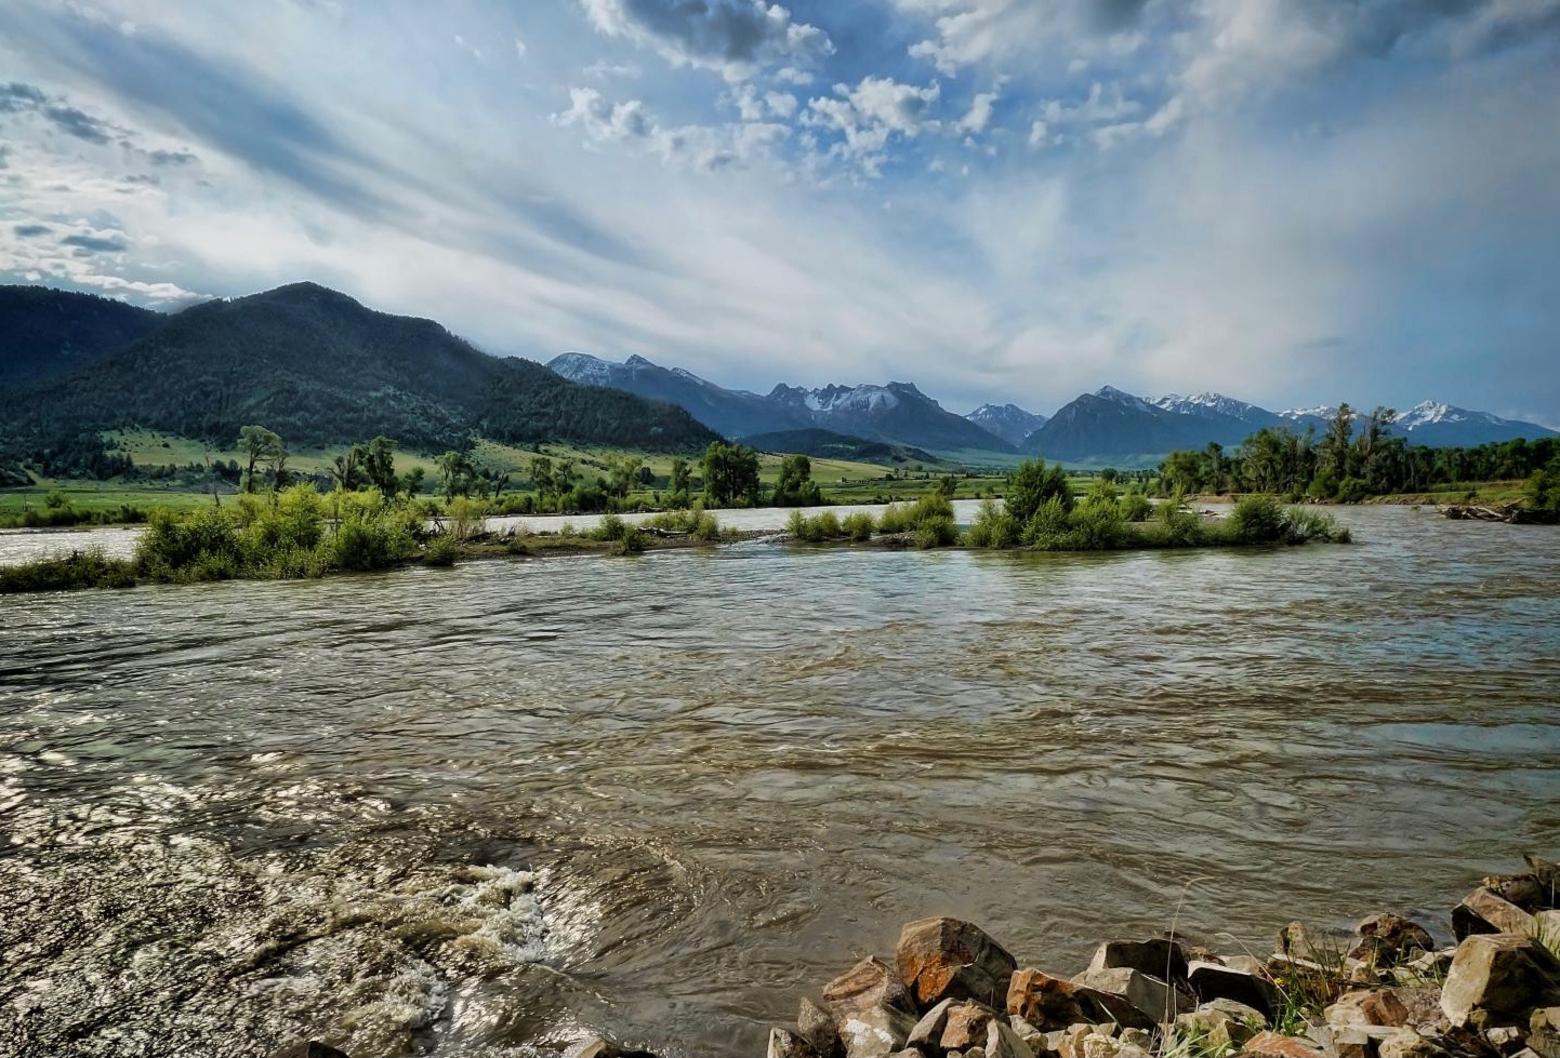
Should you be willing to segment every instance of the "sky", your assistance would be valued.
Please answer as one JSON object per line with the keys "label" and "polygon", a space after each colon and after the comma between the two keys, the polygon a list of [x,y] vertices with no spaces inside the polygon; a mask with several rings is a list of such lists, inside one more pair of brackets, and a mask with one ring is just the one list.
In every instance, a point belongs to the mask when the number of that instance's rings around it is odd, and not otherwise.
{"label": "sky", "polygon": [[787,6],[762,0],[382,0],[6,0],[0,7],[0,279],[96,292],[163,309],[313,279],[386,311],[432,317],[491,352],[543,360],[569,350],[619,359],[636,353],[736,388],[909,380],[956,412],[990,400],[1045,412],[1105,383],[1148,395],[1215,390],[1279,409],[1341,401],[1406,408],[1426,397],[1560,426],[1560,0],[794,0]]}

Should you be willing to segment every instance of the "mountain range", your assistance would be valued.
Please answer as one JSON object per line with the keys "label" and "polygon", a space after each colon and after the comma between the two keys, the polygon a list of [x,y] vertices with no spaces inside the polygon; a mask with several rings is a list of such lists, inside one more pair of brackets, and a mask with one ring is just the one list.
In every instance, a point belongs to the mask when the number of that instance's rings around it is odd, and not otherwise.
{"label": "mountain range", "polygon": [[[547,364],[486,354],[430,320],[384,314],[317,284],[297,283],[246,297],[213,301],[167,316],[102,298],[35,287],[0,287],[0,438],[13,452],[46,437],[73,437],[133,425],[229,444],[241,425],[261,422],[299,446],[336,444],[386,434],[422,451],[449,447],[474,434],[512,442],[559,441],[693,453],[721,434],[766,448],[885,462],[928,462],[936,458],[1035,454],[1077,465],[1147,466],[1176,449],[1238,444],[1260,427],[1324,430],[1335,409],[1324,407],[1276,412],[1216,393],[1146,399],[1109,386],[1075,398],[1048,418],[1012,404],[982,406],[964,417],[949,411],[910,382],[809,388],[780,384],[765,394],[725,388],[680,368],[665,368],[637,355],[619,364],[584,353],[566,353]],[[1556,435],[1548,428],[1437,402],[1424,402],[1397,416],[1390,430],[1419,445],[1450,446]]]}
{"label": "mountain range", "polygon": [[[1212,441],[1231,448],[1264,426],[1323,432],[1335,411],[1333,406],[1275,412],[1219,393],[1171,394],[1151,400],[1108,386],[1077,397],[1048,418],[1013,404],[985,404],[963,417],[965,425],[909,382],[805,389],[779,384],[767,395],[725,388],[682,369],[662,367],[639,355],[617,363],[579,352],[556,357],[548,366],[572,381],[617,388],[679,405],[704,424],[730,437],[789,435],[808,428],[946,454],[955,450],[1035,454],[1078,465],[1150,466],[1175,449],[1202,448]],[[1398,416],[1390,430],[1417,444],[1448,447],[1553,435],[1546,427],[1427,401]]]}
{"label": "mountain range", "polygon": [[[166,317],[127,317],[124,326],[77,329],[50,324],[72,355],[49,355],[45,340],[22,348],[25,385],[11,389],[0,417],[0,429],[14,440],[69,437],[133,425],[230,446],[242,425],[257,423],[273,429],[295,447],[325,446],[389,435],[408,447],[430,452],[456,446],[473,434],[509,442],[561,441],[688,452],[699,451],[718,436],[681,409],[616,390],[576,385],[530,360],[489,356],[432,321],[372,311],[344,294],[310,283],[297,283],[247,297],[207,302]],[[0,346],[0,362],[12,363],[15,334],[43,335],[56,312],[68,315],[83,306],[77,294],[0,298]]]}
{"label": "mountain range", "polygon": [[984,404],[965,416],[970,421],[1002,439],[1015,448],[1020,448],[1027,438],[1046,423],[1047,416],[1025,410],[1012,403],[1002,405]]}
{"label": "mountain range", "polygon": [[812,427],[867,440],[934,450],[1014,451],[1014,446],[974,422],[946,410],[910,382],[850,386],[832,385],[813,390],[779,383],[766,395],[727,389],[684,370],[664,368],[636,355],[619,364],[583,353],[565,353],[547,364],[562,377],[578,383],[623,389],[640,396],[674,403],[711,428],[734,439]]}

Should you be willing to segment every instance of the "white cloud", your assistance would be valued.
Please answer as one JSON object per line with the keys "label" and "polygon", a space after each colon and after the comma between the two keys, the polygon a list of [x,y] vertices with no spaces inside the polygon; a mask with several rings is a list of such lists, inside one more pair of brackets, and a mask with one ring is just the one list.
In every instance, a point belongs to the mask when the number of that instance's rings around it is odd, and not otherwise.
{"label": "white cloud", "polygon": [[959,131],[968,135],[975,135],[985,131],[992,119],[994,106],[1000,95],[998,91],[994,91],[976,94],[973,98],[971,108],[957,125]]}
{"label": "white cloud", "polygon": [[925,87],[903,84],[891,79],[867,76],[853,87],[845,84],[834,85],[835,96],[814,98],[810,101],[803,119],[806,124],[834,131],[844,137],[834,146],[835,153],[851,159],[868,175],[877,175],[884,160],[884,151],[892,137],[914,138],[925,128],[935,128],[938,123],[927,115],[940,96],[940,86],[935,82]]}
{"label": "white cloud", "polygon": [[517,34],[514,39],[514,44],[516,52],[518,58],[524,59],[528,52],[528,48],[524,40]]}
{"label": "white cloud", "polygon": [[748,80],[764,69],[780,66],[790,70],[811,65],[833,53],[834,47],[827,34],[817,27],[794,20],[785,7],[756,0],[580,0],[588,16],[599,32],[652,47],[670,63],[716,70],[730,81]]}

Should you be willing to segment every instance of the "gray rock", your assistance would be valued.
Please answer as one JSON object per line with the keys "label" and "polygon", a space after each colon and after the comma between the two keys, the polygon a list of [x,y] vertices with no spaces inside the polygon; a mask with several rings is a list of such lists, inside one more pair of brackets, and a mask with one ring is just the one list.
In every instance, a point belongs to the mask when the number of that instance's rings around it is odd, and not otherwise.
{"label": "gray rock", "polygon": [[1434,942],[1428,931],[1419,924],[1395,914],[1383,913],[1364,920],[1356,926],[1355,932],[1359,939],[1349,951],[1349,956],[1382,967],[1393,966],[1405,960],[1434,950]]}
{"label": "gray rock", "polygon": [[1535,1008],[1560,1004],[1560,973],[1553,964],[1551,956],[1528,937],[1505,933],[1469,935],[1459,946],[1442,989],[1440,1005],[1447,1018],[1455,1026],[1466,1025],[1476,1010],[1485,1011],[1499,1018],[1525,1014]]}
{"label": "gray rock", "polygon": [[1528,1046],[1542,1058],[1560,1058],[1560,1006],[1553,1006],[1534,1010],[1530,1016],[1529,1025]]}
{"label": "gray rock", "polygon": [[907,1041],[913,1047],[931,1047],[939,1044],[944,1032],[948,1018],[948,1012],[955,1001],[951,998],[942,1000],[925,1013],[908,1034]]}
{"label": "gray rock", "polygon": [[841,1022],[851,1013],[876,1007],[890,1007],[914,1014],[916,1007],[913,999],[895,971],[876,958],[866,957],[824,987],[822,995],[824,1007]]}
{"label": "gray rock", "polygon": [[1143,942],[1114,941],[1099,945],[1088,967],[1090,971],[1120,968],[1129,968],[1154,977],[1170,981],[1185,980],[1188,960],[1180,944],[1169,939],[1151,939]]}
{"label": "gray rock", "polygon": [[1072,979],[1075,985],[1122,997],[1133,1007],[1157,1021],[1172,1020],[1177,1014],[1195,1008],[1195,1000],[1160,978],[1126,967],[1088,970]]}
{"label": "gray rock", "polygon": [[273,1053],[272,1058],[350,1058],[345,1052],[320,1041],[312,1040],[300,1042]]}
{"label": "gray rock", "polygon": [[1443,1051],[1437,1044],[1410,1028],[1398,1028],[1378,1043],[1378,1058],[1439,1058]]}
{"label": "gray rock", "polygon": [[797,1026],[800,1034],[820,1058],[837,1058],[844,1053],[835,1018],[805,996],[800,1002],[797,1020]]}
{"label": "gray rock", "polygon": [[999,1018],[994,1017],[987,1023],[987,1033],[984,1049],[988,1058],[1035,1058],[1034,1051],[1026,1041],[1006,1023]]}
{"label": "gray rock", "polygon": [[1231,966],[1198,961],[1190,964],[1188,970],[1188,984],[1193,994],[1203,1002],[1219,999],[1228,999],[1256,1009],[1267,1019],[1282,1005],[1282,995],[1266,974],[1251,973]]}
{"label": "gray rock", "polygon": [[809,1043],[799,1034],[782,1027],[773,1027],[770,1032],[767,1049],[767,1058],[815,1058],[815,1053]]}
{"label": "gray rock", "polygon": [[1452,911],[1453,934],[1460,941],[1473,934],[1510,933],[1529,935],[1533,932],[1535,918],[1525,910],[1487,886],[1481,886],[1467,895]]}
{"label": "gray rock", "polygon": [[906,1047],[908,1036],[916,1021],[913,1015],[899,1008],[886,1006],[875,1006],[850,1012],[839,1019],[839,1032],[847,1058],[885,1058]]}

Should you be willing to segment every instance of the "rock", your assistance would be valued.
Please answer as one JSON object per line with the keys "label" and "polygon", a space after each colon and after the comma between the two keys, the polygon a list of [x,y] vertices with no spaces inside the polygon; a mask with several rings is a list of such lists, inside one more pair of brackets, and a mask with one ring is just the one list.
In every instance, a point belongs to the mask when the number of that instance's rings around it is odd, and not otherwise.
{"label": "rock", "polygon": [[1009,1016],[1009,1024],[1024,1042],[1036,1053],[1050,1050],[1047,1035],[1025,1019],[1015,1014]]}
{"label": "rock", "polygon": [[805,996],[800,1002],[797,1020],[797,1026],[800,1034],[820,1058],[837,1058],[844,1053],[835,1018]]}
{"label": "rock", "polygon": [[902,929],[895,951],[896,966],[901,980],[921,1005],[931,1005],[945,998],[972,999],[995,1005],[1003,1001],[1011,978],[1017,967],[1016,960],[992,938],[977,926],[957,919],[940,917],[911,922]]}
{"label": "rock", "polygon": [[963,1058],[986,1058],[984,1048],[980,1047],[974,1047],[964,1052]]}
{"label": "rock", "polygon": [[1419,984],[1428,981],[1441,981],[1450,965],[1456,949],[1454,947],[1427,952],[1404,963],[1395,971],[1396,979],[1406,984]]}
{"label": "rock", "polygon": [[612,1043],[600,1036],[593,1035],[588,1037],[566,1053],[568,1058],[657,1058],[648,1051],[628,1049]]}
{"label": "rock", "polygon": [[1089,1014],[1084,1007],[1085,1000],[1080,999],[1077,987],[1071,982],[1048,975],[1036,969],[1024,968],[1012,975],[1006,999],[1007,1013],[1023,1018],[1043,1031],[1088,1021]]}
{"label": "rock", "polygon": [[1503,1055],[1509,1055],[1522,1048],[1525,1040],[1524,1032],[1513,1026],[1501,1026],[1488,1029],[1485,1034],[1485,1041]]}
{"label": "rock", "polygon": [[1117,1039],[1099,1032],[1090,1032],[1084,1036],[1080,1043],[1077,1058],[1118,1058],[1122,1049],[1122,1045]]}
{"label": "rock", "polygon": [[[1161,979],[1127,967],[1087,970],[1072,979],[1075,985],[1122,997],[1133,1007],[1157,1021],[1171,1021],[1177,1014],[1195,1007],[1195,1001],[1185,993]],[[1132,1027],[1147,1027],[1139,1024]]]}
{"label": "rock", "polygon": [[1409,1013],[1407,1007],[1391,989],[1347,992],[1325,1010],[1324,1015],[1326,1022],[1331,1026],[1338,1028],[1356,1025],[1366,1025],[1400,1027],[1409,1023]]}
{"label": "rock", "polygon": [[1388,1026],[1352,1025],[1333,1029],[1324,1029],[1324,1052],[1331,1058],[1374,1058],[1381,1042],[1396,1032],[1397,1028]]}
{"label": "rock", "polygon": [[872,957],[866,957],[824,987],[822,997],[824,1007],[841,1023],[848,1014],[875,1007],[889,1007],[913,1014],[917,1010],[912,998],[897,974],[882,961]]}
{"label": "rock", "polygon": [[1353,936],[1339,931],[1320,929],[1297,922],[1292,922],[1279,931],[1277,953],[1292,959],[1304,960],[1323,966],[1336,966],[1354,942]]}
{"label": "rock", "polygon": [[1141,942],[1113,941],[1100,945],[1088,967],[1089,971],[1119,968],[1129,968],[1151,976],[1170,981],[1184,980],[1187,974],[1187,959],[1180,944],[1169,939],[1152,939]]}
{"label": "rock", "polygon": [[900,1008],[888,1006],[874,1006],[863,1009],[858,1009],[840,1017],[839,1032],[847,1058],[885,1058],[905,1048],[908,1036],[916,1021],[913,1015]]}
{"label": "rock", "polygon": [[1033,1050],[1025,1040],[1009,1025],[998,1018],[994,1017],[987,1023],[987,1034],[984,1048],[987,1058],[1035,1058]]}
{"label": "rock", "polygon": [[1527,1044],[1541,1058],[1560,1058],[1560,1006],[1535,1009],[1530,1016]]}
{"label": "rock", "polygon": [[1459,942],[1471,935],[1497,933],[1530,934],[1534,926],[1533,916],[1511,901],[1487,886],[1481,886],[1468,894],[1452,913],[1453,932]]}
{"label": "rock", "polygon": [[773,1027],[770,1032],[767,1050],[767,1058],[814,1058],[815,1053],[809,1043],[799,1034],[782,1027]]}
{"label": "rock", "polygon": [[1529,867],[1531,875],[1538,884],[1544,907],[1551,908],[1560,907],[1560,864],[1530,855],[1524,857]]}
{"label": "rock", "polygon": [[1477,1009],[1501,1018],[1560,1003],[1560,974],[1548,953],[1528,937],[1505,933],[1469,935],[1459,946],[1442,989],[1440,1005],[1447,1018],[1456,1026],[1465,1025]]}
{"label": "rock", "polygon": [[939,1044],[944,1032],[949,1010],[955,1001],[950,998],[937,1003],[917,1022],[907,1037],[908,1044],[913,1047],[928,1047]]}
{"label": "rock", "polygon": [[1281,1006],[1282,998],[1280,991],[1264,973],[1253,973],[1231,966],[1198,961],[1189,964],[1187,981],[1192,993],[1203,1002],[1218,999],[1229,999],[1260,1011],[1265,1018],[1270,1017]]}
{"label": "rock", "polygon": [[995,1012],[979,1003],[967,999],[952,1004],[947,1008],[943,1031],[938,1043],[945,1049],[965,1049],[984,1044],[987,1033],[986,1025],[996,1017]]}
{"label": "rock", "polygon": [[1349,956],[1379,966],[1394,966],[1403,961],[1434,950],[1434,941],[1427,930],[1415,922],[1391,913],[1383,913],[1364,920],[1356,926],[1355,932],[1359,939],[1348,953]]}
{"label": "rock", "polygon": [[1202,1054],[1221,1053],[1241,1046],[1254,1035],[1264,1030],[1266,1023],[1264,1016],[1256,1010],[1230,1000],[1217,1000],[1200,1006],[1197,1010],[1179,1015],[1171,1026],[1170,1035],[1189,1052]]}
{"label": "rock", "polygon": [[317,1040],[301,1041],[273,1053],[272,1058],[350,1058],[346,1053],[336,1048]]}
{"label": "rock", "polygon": [[1378,1047],[1378,1058],[1437,1058],[1443,1052],[1436,1044],[1411,1028],[1397,1028],[1389,1035],[1380,1040]]}
{"label": "rock", "polygon": [[1263,1031],[1250,1038],[1241,1049],[1240,1054],[1252,1058],[1327,1058],[1322,1052],[1304,1040],[1270,1031]]}
{"label": "rock", "polygon": [[1265,961],[1249,955],[1223,955],[1214,960],[1199,960],[1205,962],[1214,962],[1238,971],[1257,976],[1267,976],[1267,967]]}

